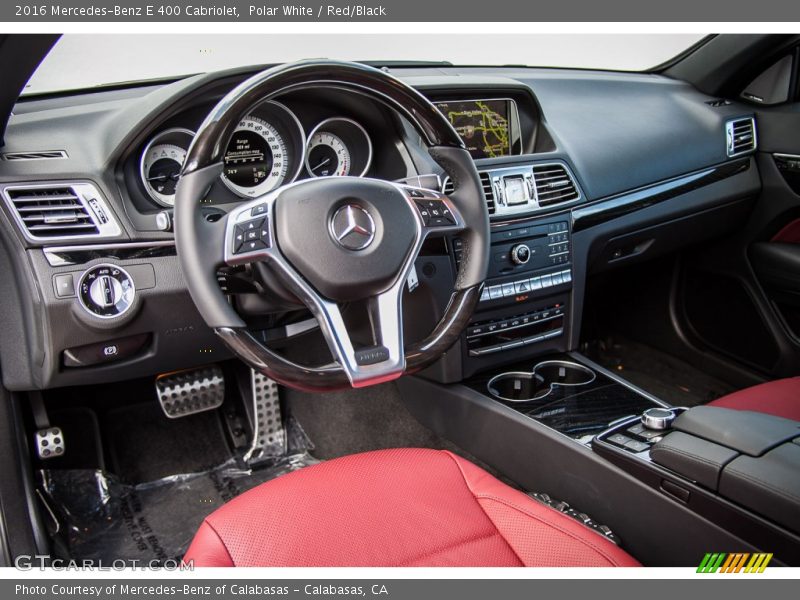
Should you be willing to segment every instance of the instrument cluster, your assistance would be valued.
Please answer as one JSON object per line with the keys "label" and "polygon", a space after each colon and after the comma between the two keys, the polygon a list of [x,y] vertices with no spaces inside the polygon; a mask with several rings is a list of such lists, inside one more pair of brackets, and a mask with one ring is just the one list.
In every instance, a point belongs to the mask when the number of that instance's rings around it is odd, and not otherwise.
{"label": "instrument cluster", "polygon": [[[365,128],[355,120],[342,116],[327,118],[306,129],[296,115],[285,105],[275,101],[265,101],[242,118],[228,143],[224,154],[221,181],[225,187],[238,197],[244,199],[258,197],[294,180],[306,178],[346,176],[364,176],[369,170],[372,159],[372,142]],[[195,133],[187,128],[170,128],[157,133],[147,142],[140,156],[139,171],[141,182],[150,198],[160,206],[170,207],[174,205],[176,188],[182,166]]]}

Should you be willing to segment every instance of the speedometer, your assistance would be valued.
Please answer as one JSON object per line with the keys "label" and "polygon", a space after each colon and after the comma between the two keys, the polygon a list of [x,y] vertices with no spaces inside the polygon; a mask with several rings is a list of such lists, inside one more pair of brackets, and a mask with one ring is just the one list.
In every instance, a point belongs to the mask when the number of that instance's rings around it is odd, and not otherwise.
{"label": "speedometer", "polygon": [[253,197],[262,195],[281,185],[286,178],[291,157],[286,143],[276,127],[262,118],[249,114],[240,121],[227,147],[224,157],[224,165],[223,180],[229,188],[240,195]]}

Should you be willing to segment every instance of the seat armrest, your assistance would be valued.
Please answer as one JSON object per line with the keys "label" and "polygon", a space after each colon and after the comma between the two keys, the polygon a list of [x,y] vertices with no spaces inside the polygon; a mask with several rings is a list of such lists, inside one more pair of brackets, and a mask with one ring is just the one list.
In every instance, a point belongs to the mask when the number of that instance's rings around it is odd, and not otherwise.
{"label": "seat armrest", "polygon": [[720,474],[725,466],[739,456],[738,452],[729,448],[677,431],[667,435],[650,449],[650,457],[652,461],[677,473],[713,491],[717,491]]}
{"label": "seat armrest", "polygon": [[720,478],[719,491],[721,495],[742,505],[800,534],[800,446],[796,443],[786,443],[770,451],[760,458],[755,458],[743,455],[730,462],[724,469]]}
{"label": "seat armrest", "polygon": [[784,443],[800,436],[800,422],[762,413],[707,406],[697,406],[686,411],[676,418],[672,426],[675,431],[679,431],[731,449],[743,454],[755,457],[761,456],[770,450]]}

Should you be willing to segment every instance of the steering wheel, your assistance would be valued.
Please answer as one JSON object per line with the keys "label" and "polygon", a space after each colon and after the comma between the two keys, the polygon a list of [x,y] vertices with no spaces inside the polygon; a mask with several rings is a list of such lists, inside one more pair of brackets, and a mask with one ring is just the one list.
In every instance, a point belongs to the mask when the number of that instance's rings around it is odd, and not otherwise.
{"label": "steering wheel", "polygon": [[[383,71],[353,63],[333,61],[302,61],[265,70],[240,84],[218,103],[201,125],[187,153],[176,193],[174,225],[177,251],[191,297],[205,321],[240,359],[279,383],[299,389],[321,391],[378,384],[424,368],[441,356],[457,339],[468,322],[480,296],[489,260],[489,224],[481,183],[473,162],[456,132],[442,114],[420,93]],[[433,158],[453,180],[454,190],[448,197],[438,192],[370,178],[330,177],[297,181],[242,204],[214,223],[202,215],[201,203],[210,185],[222,174],[224,150],[242,116],[261,103],[289,91],[320,86],[349,90],[379,101],[405,116],[418,132]],[[220,267],[268,261],[288,288],[312,311],[336,362],[314,368],[298,364],[261,345],[219,287],[216,274]],[[463,240],[463,255],[451,297],[441,320],[425,340],[406,346],[403,339],[402,293],[424,240],[430,236],[457,233]],[[361,346],[354,342],[341,310],[344,304],[362,300],[368,314],[373,344]]]}

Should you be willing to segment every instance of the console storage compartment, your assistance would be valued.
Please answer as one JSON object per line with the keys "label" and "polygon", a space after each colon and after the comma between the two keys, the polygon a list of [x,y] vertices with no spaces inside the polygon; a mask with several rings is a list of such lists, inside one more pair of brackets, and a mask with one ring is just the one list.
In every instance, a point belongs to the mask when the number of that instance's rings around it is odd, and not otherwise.
{"label": "console storage compartment", "polygon": [[672,431],[650,449],[650,460],[718,494],[723,498],[741,505],[778,524],[800,533],[800,458],[800,422],[760,413],[732,410],[724,408],[701,406],[689,410],[676,417]]}

